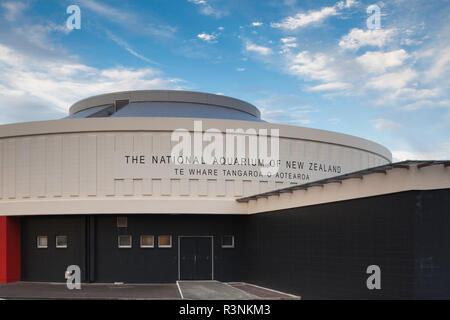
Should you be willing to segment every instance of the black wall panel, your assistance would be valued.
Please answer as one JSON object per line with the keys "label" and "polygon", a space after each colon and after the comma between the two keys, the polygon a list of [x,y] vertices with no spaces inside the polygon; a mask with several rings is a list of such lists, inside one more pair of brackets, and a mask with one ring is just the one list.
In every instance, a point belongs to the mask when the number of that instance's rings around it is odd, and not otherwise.
{"label": "black wall panel", "polygon": [[[153,283],[175,282],[178,278],[178,236],[214,236],[214,278],[221,281],[244,281],[300,295],[305,299],[373,299],[450,298],[450,189],[426,191],[413,191],[264,213],[249,216],[231,215],[128,215],[128,228],[116,228],[116,215],[29,217],[22,218],[22,280],[27,281],[63,281],[64,271],[70,263],[80,265],[83,271],[83,280],[101,282]],[[172,248],[159,248],[147,249],[140,248],[140,235],[171,235],[174,241]],[[368,290],[366,285],[368,265],[378,265],[381,269],[381,290]],[[129,249],[118,249],[118,234],[133,235],[133,246]],[[55,249],[55,235],[69,234],[69,249]],[[235,249],[220,248],[222,235],[235,235]],[[49,235],[49,249],[36,249],[36,236]]]}
{"label": "black wall panel", "polygon": [[[85,280],[86,260],[86,217],[82,216],[34,216],[21,218],[22,237],[21,246],[22,259],[21,268],[23,281],[30,281],[61,282],[65,281],[65,272],[70,265],[77,265],[81,268],[83,281]],[[56,249],[56,236],[61,236],[63,235],[68,236],[68,245],[67,249]],[[37,236],[48,236],[48,249],[37,249]]]}
{"label": "black wall panel", "polygon": [[[107,216],[96,216],[96,251],[95,266],[96,272],[95,281],[100,282],[160,283],[175,282],[178,278],[178,236],[214,236],[214,271],[215,279],[225,281],[236,281],[242,279],[241,261],[246,258],[239,255],[241,243],[241,237],[244,232],[240,217],[222,215],[216,216],[206,215],[128,215],[128,228],[116,228],[116,216]],[[173,248],[158,248],[155,244],[155,248],[147,249],[140,248],[140,235],[154,235],[156,244],[158,235],[172,235],[173,241]],[[117,243],[118,234],[132,235],[133,246],[129,249],[118,248]],[[221,235],[235,235],[236,240],[235,249],[221,249]]]}
{"label": "black wall panel", "polygon": [[[450,190],[414,191],[298,208],[254,215],[249,218],[249,247],[257,248],[251,255],[252,270],[248,274],[247,281],[300,295],[306,299],[405,299],[435,297],[450,298],[449,290],[450,260],[450,225],[449,220],[450,204]],[[381,290],[368,290],[366,284],[367,277],[366,270],[369,265],[378,265],[381,269]]]}
{"label": "black wall panel", "polygon": [[415,262],[415,296],[423,298],[450,298],[450,190],[437,190],[417,193],[415,204],[416,208],[414,219],[414,226]]}

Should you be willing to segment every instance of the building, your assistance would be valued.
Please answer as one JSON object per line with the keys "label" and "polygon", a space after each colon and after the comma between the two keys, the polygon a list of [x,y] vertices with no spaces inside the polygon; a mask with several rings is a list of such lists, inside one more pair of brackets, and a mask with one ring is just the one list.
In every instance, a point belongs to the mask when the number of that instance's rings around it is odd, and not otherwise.
{"label": "building", "polygon": [[[188,280],[246,281],[298,294],[305,298],[394,298],[449,297],[450,280],[449,242],[450,170],[448,161],[410,162],[392,164],[389,150],[371,141],[343,134],[307,128],[274,124],[262,121],[257,107],[240,100],[212,94],[176,91],[132,91],[95,96],[75,103],[66,119],[2,125],[0,131],[0,282],[27,281],[65,281],[65,271],[69,265],[80,265],[83,282],[161,283]],[[223,155],[214,153],[212,164],[192,156],[174,157],[172,152],[177,145],[200,147],[203,152],[231,130],[233,138],[215,145],[227,149]],[[261,167],[271,167],[272,158],[239,157],[238,148],[247,155],[256,144],[261,149],[261,141],[266,141],[270,150],[279,150],[276,174],[260,176]],[[366,267],[379,264],[383,275],[383,290],[368,290]],[[174,132],[189,138],[174,141]]]}

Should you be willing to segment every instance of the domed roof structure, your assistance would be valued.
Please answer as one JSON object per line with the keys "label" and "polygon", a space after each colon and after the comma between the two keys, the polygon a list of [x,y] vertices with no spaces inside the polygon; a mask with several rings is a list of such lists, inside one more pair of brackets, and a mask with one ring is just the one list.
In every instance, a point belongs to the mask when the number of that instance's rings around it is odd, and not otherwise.
{"label": "domed roof structure", "polygon": [[113,118],[122,117],[161,117],[196,118],[224,119],[233,120],[256,121],[261,121],[259,110],[254,106],[244,101],[229,97],[205,93],[169,90],[146,90],[144,91],[132,91],[112,93],[91,97],[80,101],[71,106],[69,118],[86,118],[109,117]]}

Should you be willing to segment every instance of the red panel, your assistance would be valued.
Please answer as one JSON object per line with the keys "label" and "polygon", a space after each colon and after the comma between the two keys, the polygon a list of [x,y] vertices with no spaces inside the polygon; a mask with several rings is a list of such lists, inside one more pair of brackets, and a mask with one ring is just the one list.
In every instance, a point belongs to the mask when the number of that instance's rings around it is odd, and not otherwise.
{"label": "red panel", "polygon": [[6,217],[0,216],[0,283],[5,283],[6,281],[6,251],[7,253],[6,244]]}
{"label": "red panel", "polygon": [[20,218],[16,217],[10,217],[0,216],[0,283],[6,283],[20,281],[21,260],[20,227]]}

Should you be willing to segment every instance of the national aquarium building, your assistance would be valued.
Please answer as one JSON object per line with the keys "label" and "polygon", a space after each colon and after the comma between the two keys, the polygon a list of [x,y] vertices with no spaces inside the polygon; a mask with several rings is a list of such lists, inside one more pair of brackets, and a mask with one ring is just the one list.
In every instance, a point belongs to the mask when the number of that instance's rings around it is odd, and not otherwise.
{"label": "national aquarium building", "polygon": [[[450,298],[450,161],[407,161],[393,164],[390,151],[376,143],[350,135],[308,128],[268,123],[261,120],[259,110],[249,103],[225,96],[194,92],[152,90],[111,93],[88,98],[73,104],[66,119],[0,125],[0,283],[20,281],[45,282],[64,282],[68,266],[79,265],[83,282],[116,283],[173,283],[179,280],[215,280],[227,282],[246,282],[299,295],[305,299],[446,298]],[[369,269],[377,265],[381,275],[381,288],[368,288]]]}

